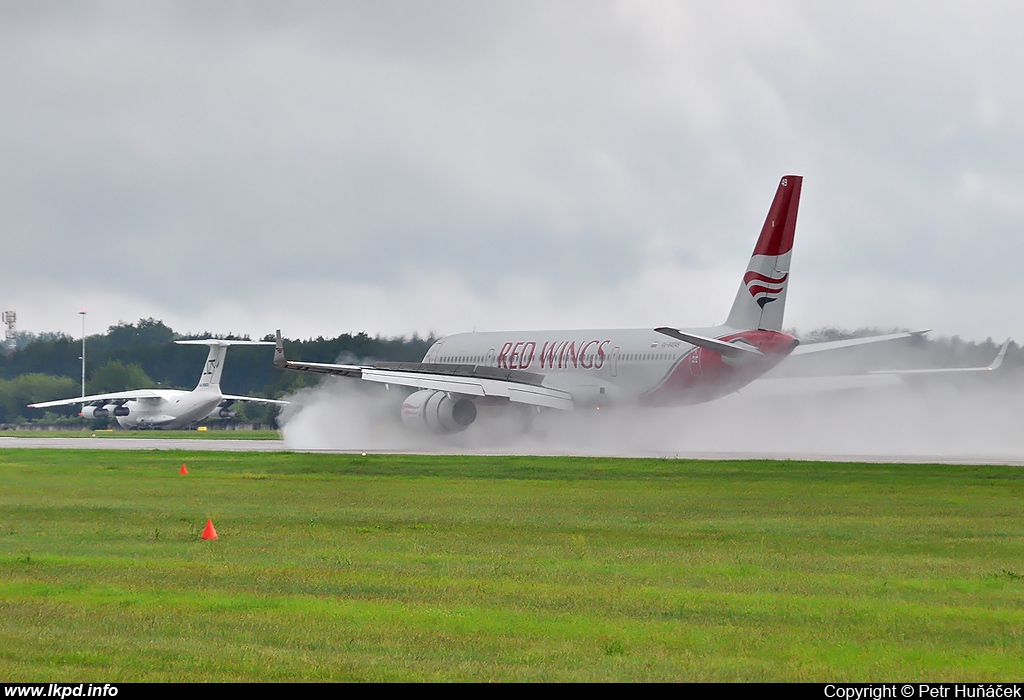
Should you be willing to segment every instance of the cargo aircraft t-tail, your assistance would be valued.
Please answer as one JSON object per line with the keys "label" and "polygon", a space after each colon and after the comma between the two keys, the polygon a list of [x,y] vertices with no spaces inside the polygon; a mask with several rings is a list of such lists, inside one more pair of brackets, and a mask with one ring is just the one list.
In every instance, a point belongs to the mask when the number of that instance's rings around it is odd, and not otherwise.
{"label": "cargo aircraft t-tail", "polygon": [[130,429],[171,429],[186,428],[205,418],[231,418],[234,414],[229,407],[234,401],[243,401],[284,405],[288,402],[270,399],[222,394],[220,390],[220,380],[228,347],[234,345],[273,345],[273,342],[210,339],[206,340],[180,340],[175,342],[182,345],[205,345],[210,349],[197,386],[191,391],[167,389],[143,389],[94,395],[30,404],[29,408],[43,408],[79,404],[83,404],[81,415],[86,418],[105,418],[113,415],[122,427]]}
{"label": "cargo aircraft t-tail", "polygon": [[760,377],[791,355],[909,337],[917,333],[901,333],[800,346],[798,339],[782,330],[802,177],[789,174],[781,179],[724,326],[682,329],[668,327],[610,330],[521,331],[456,334],[436,341],[419,363],[376,362],[372,365],[328,364],[286,360],[279,330],[274,361],[279,368],[336,375],[415,389],[405,400],[401,412],[403,423],[439,434],[461,432],[476,420],[478,405],[499,403],[565,410],[622,405],[671,406],[707,402],[734,392]]}

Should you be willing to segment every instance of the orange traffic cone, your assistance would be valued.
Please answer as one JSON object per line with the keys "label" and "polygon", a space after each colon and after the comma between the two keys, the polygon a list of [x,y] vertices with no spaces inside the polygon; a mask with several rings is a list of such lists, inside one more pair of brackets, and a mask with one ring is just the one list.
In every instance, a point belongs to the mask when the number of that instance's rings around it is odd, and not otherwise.
{"label": "orange traffic cone", "polygon": [[218,539],[218,536],[212,522],[212,519],[209,519],[201,536],[201,539],[206,540],[213,540]]}
{"label": "orange traffic cone", "polygon": [[183,475],[187,475],[189,473],[185,464],[183,463],[179,471],[179,474]]}

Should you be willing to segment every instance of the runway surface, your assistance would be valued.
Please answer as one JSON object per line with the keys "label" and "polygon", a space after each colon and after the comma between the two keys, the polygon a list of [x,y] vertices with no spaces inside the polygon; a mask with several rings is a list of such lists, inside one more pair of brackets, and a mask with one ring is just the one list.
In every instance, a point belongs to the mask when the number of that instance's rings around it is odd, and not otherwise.
{"label": "runway surface", "polygon": [[280,440],[235,440],[156,438],[120,438],[0,437],[0,448],[36,449],[159,450],[265,452],[333,453],[342,454],[436,454],[493,456],[519,454],[530,454],[542,456],[627,457],[670,459],[734,460],[751,459],[880,463],[997,464],[1024,466],[1024,457],[1017,455],[909,455],[887,454],[794,453],[758,452],[715,452],[699,451],[683,452],[633,451],[628,453],[603,450],[535,450],[528,453],[499,448],[491,449],[448,448],[440,446],[436,449],[292,449]]}
{"label": "runway surface", "polygon": [[283,442],[278,440],[189,439],[167,438],[144,438],[40,437],[0,437],[0,448],[23,448],[36,449],[43,448],[76,449],[149,450],[224,451],[259,452],[273,452],[288,451]]}

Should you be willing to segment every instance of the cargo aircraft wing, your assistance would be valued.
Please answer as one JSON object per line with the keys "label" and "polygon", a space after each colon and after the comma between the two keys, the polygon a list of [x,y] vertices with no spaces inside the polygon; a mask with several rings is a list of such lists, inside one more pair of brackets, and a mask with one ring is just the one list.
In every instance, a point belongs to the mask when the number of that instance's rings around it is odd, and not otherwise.
{"label": "cargo aircraft wing", "polygon": [[125,402],[133,400],[158,400],[164,398],[154,390],[142,389],[93,395],[29,404],[29,408],[44,408],[97,402],[110,403]]}

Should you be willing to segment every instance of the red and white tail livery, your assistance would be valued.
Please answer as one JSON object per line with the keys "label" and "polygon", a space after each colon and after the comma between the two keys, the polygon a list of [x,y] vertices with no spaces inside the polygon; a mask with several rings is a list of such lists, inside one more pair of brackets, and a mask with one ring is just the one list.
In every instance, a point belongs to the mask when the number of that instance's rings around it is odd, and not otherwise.
{"label": "red and white tail livery", "polygon": [[781,331],[783,318],[800,196],[803,178],[799,176],[787,176],[782,178],[725,325],[735,328]]}

